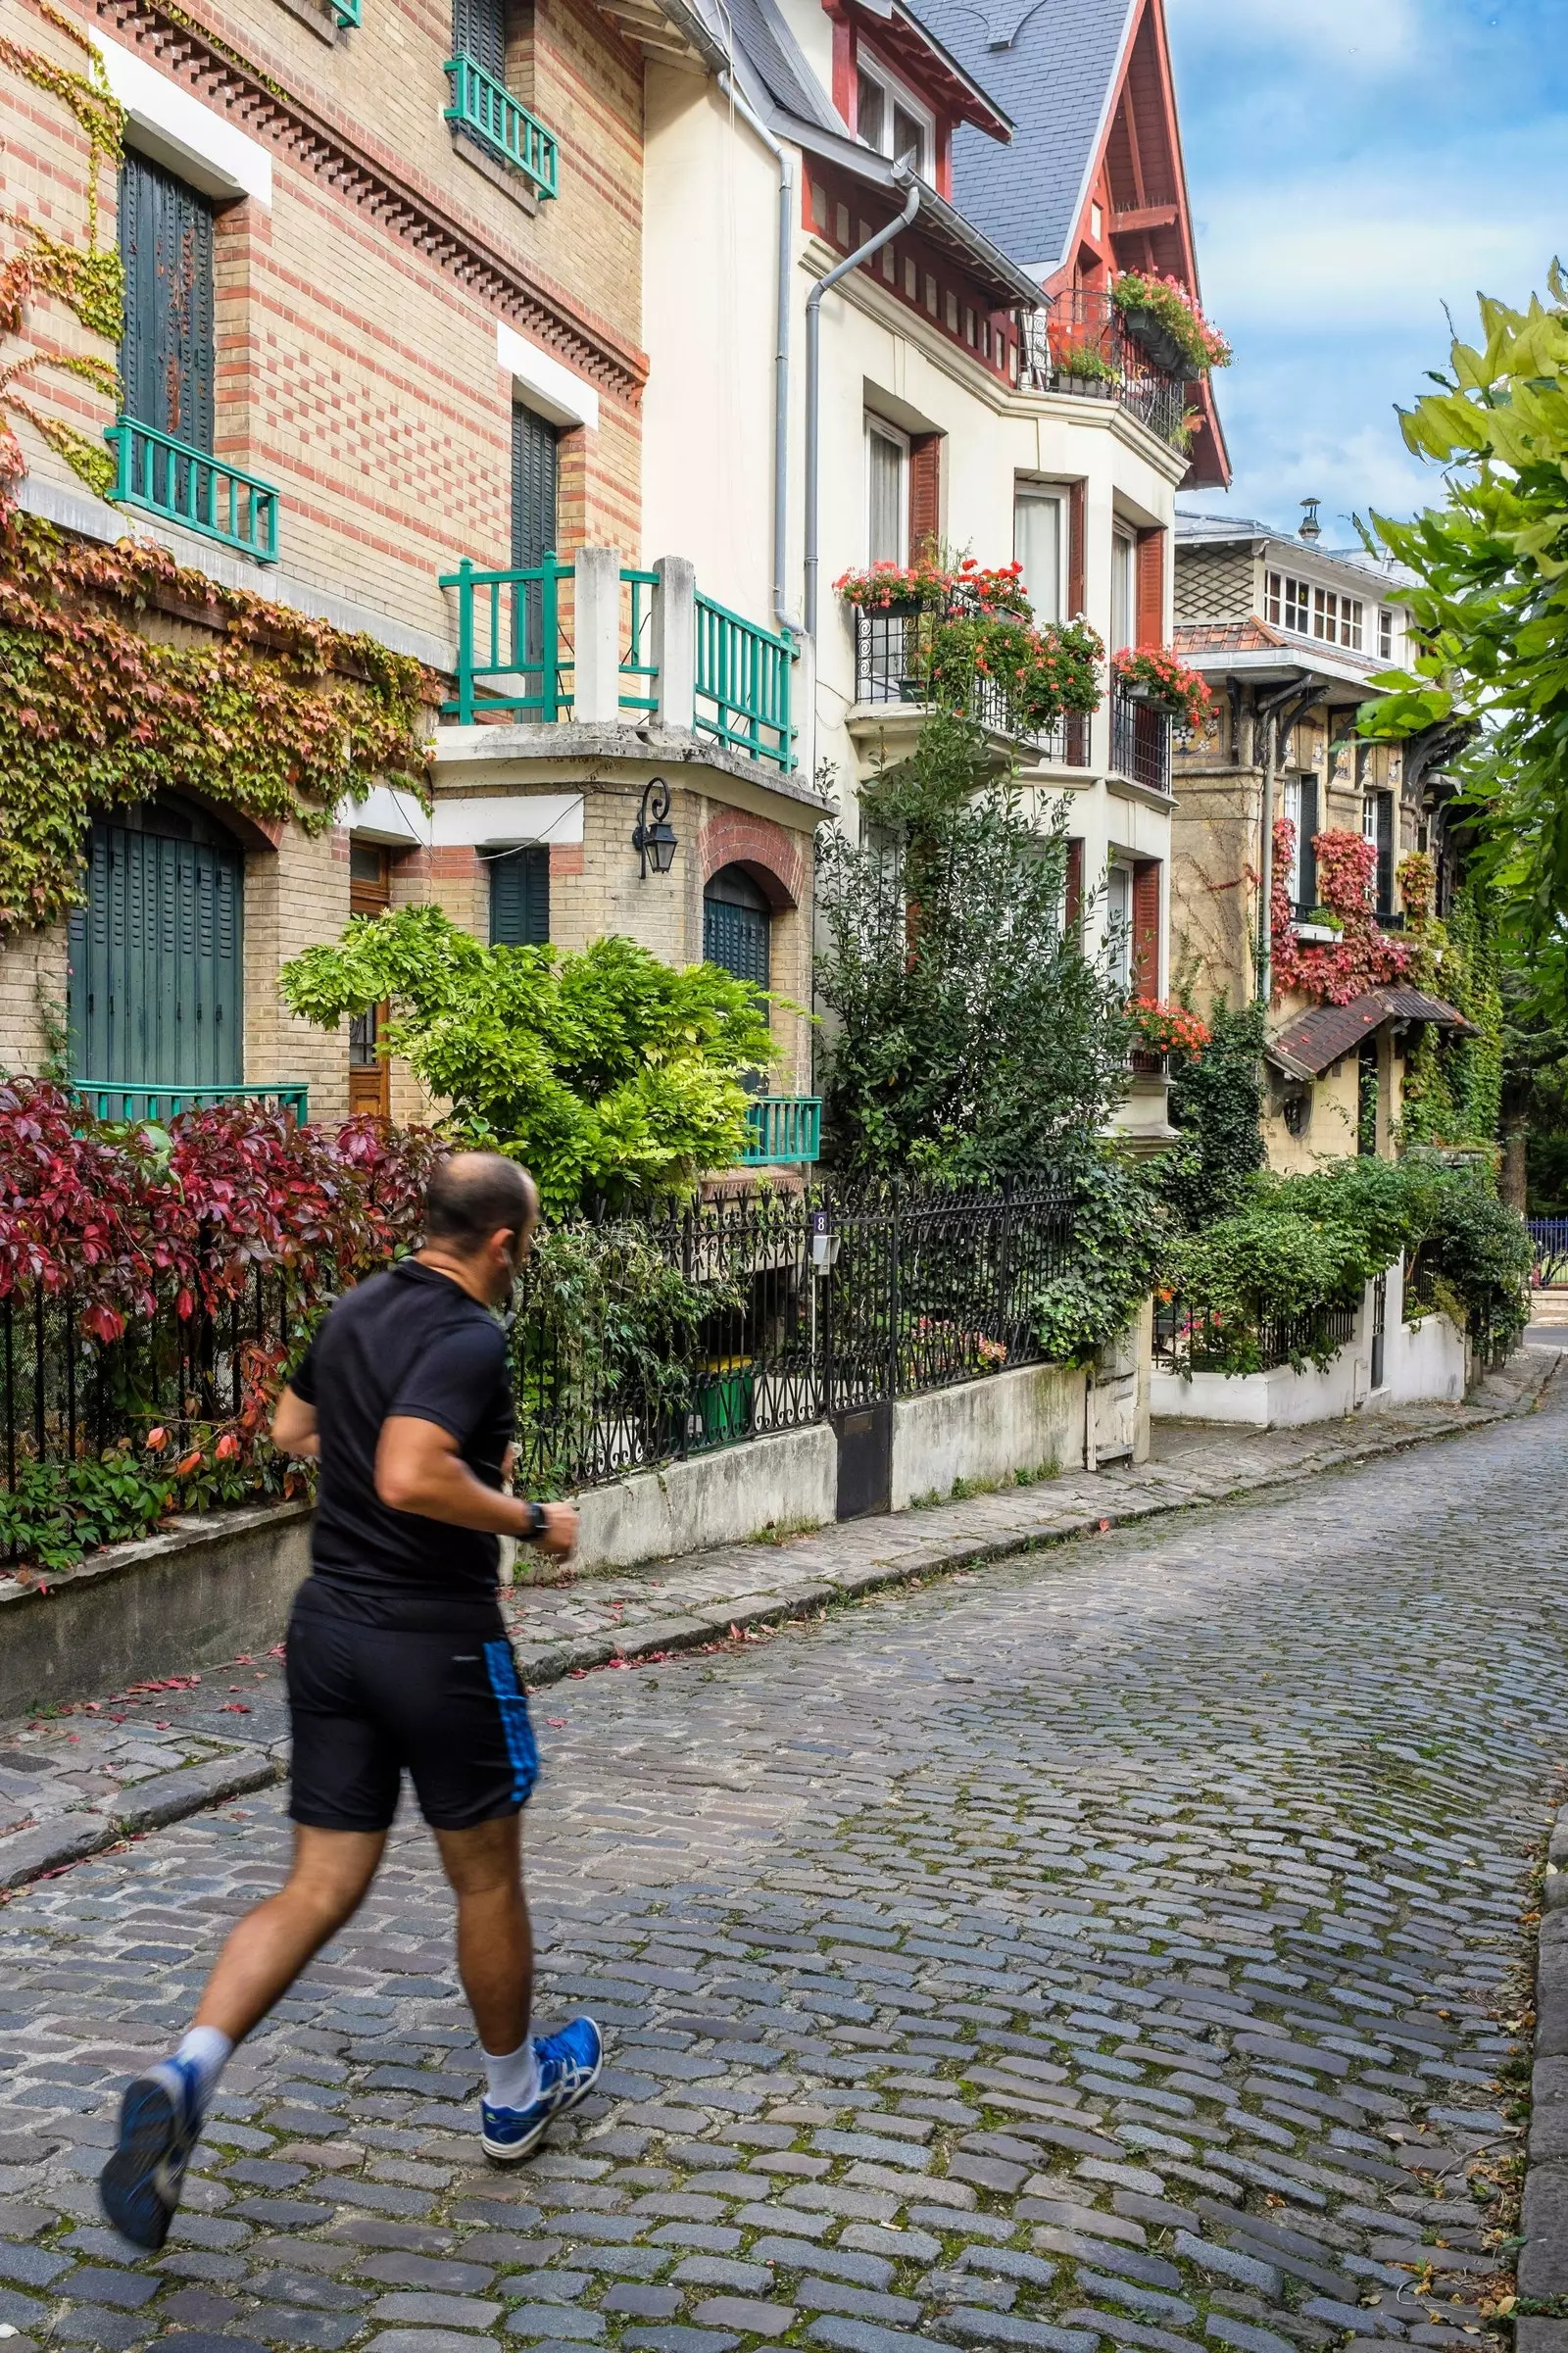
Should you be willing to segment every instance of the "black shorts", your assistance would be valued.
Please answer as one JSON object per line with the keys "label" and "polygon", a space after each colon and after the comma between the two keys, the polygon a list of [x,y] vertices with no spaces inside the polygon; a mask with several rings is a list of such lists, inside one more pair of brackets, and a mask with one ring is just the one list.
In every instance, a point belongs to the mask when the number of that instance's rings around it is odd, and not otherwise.
{"label": "black shorts", "polygon": [[385,1625],[341,1605],[307,1585],[295,1601],[286,1647],[286,1678],[293,1736],[289,1815],[299,1824],[330,1830],[375,1832],[391,1826],[405,1769],[410,1773],[422,1816],[432,1828],[460,1830],[514,1813],[526,1802],[539,1773],[537,1749],[514,1655],[499,1610],[475,1611],[443,1629],[417,1623]]}

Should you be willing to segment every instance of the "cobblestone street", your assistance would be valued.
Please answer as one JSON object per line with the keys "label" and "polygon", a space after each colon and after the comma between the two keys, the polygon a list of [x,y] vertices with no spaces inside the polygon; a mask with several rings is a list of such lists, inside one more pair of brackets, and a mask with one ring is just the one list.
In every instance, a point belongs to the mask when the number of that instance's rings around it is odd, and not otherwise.
{"label": "cobblestone street", "polygon": [[285,1839],[278,1790],[240,1799],[19,1890],[0,1917],[0,2036],[9,2074],[0,2119],[0,2320],[27,2340],[129,2348],[177,2329],[183,2353],[263,2345],[450,2353],[496,2338],[688,2353],[788,2341],[857,2353],[923,2345],[1275,2352],[1360,2339],[1474,2340],[1490,2256],[1466,2163],[1498,2171],[1517,2147],[1503,2083],[1529,1866],[1564,1764],[1568,1608],[1561,1481],[1568,1406],[1559,1391],[1539,1413],[1250,1501],[1188,1513],[892,1594],[727,1649],[558,1684],[534,1702],[547,1776],[528,1822],[545,2025],[589,2006],[612,2042],[601,2091],[515,2175],[476,2158],[473,2041],[449,1964],[447,1901],[422,1829],[404,1826],[372,1902],[227,2073],[170,2249],[140,2262],[98,2220],[93,2181],[124,2073],[175,2036],[228,1919],[278,1880]]}

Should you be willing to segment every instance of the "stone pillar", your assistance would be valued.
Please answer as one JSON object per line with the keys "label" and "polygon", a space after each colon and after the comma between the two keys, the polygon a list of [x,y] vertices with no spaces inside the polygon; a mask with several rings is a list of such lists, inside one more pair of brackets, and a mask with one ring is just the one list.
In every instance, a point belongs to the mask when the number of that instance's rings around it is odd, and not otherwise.
{"label": "stone pillar", "polygon": [[620,552],[609,547],[583,547],[574,558],[573,675],[572,720],[581,723],[614,724],[618,718],[620,629]]}
{"label": "stone pillar", "polygon": [[689,560],[671,556],[659,559],[653,567],[658,583],[654,595],[652,631],[653,657],[658,668],[656,687],[658,720],[662,727],[692,731],[695,713],[696,642],[695,568]]}

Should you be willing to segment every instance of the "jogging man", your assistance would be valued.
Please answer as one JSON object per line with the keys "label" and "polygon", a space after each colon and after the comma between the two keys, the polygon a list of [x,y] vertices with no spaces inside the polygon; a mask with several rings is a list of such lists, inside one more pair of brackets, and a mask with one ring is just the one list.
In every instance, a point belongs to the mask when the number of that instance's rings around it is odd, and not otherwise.
{"label": "jogging man", "polygon": [[520,1870],[520,1813],[538,1774],[536,1746],[498,1599],[498,1537],[506,1533],[564,1554],[575,1541],[576,1512],[506,1495],[514,1423],[505,1333],[491,1310],[508,1299],[530,1244],[538,1199],[528,1173],[501,1155],[467,1152],[443,1161],[428,1183],[424,1248],[336,1302],[279,1402],[271,1434],[280,1449],[320,1461],[310,1576],[296,1598],[287,1641],[294,1855],[286,1886],[232,1930],[179,2049],[129,2083],[99,2189],[106,2215],[127,2239],[150,2249],[164,2244],[207,2107],[226,2059],[363,1903],[381,1860],[406,1768],[457,1899],[457,1966],[478,2029],[486,2080],[479,2120],[484,2150],[501,2162],[528,2156],[554,2118],[588,2093],[602,2067],[602,2034],[586,2016],[549,2037],[529,2038],[533,1952]]}

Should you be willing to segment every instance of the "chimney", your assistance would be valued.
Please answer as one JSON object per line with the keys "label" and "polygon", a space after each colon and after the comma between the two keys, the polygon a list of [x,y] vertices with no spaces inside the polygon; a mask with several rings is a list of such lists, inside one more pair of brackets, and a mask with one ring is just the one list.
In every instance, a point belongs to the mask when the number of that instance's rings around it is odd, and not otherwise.
{"label": "chimney", "polygon": [[1298,534],[1301,540],[1309,544],[1315,543],[1322,536],[1322,527],[1317,513],[1321,502],[1318,497],[1309,497],[1300,502],[1304,512]]}

